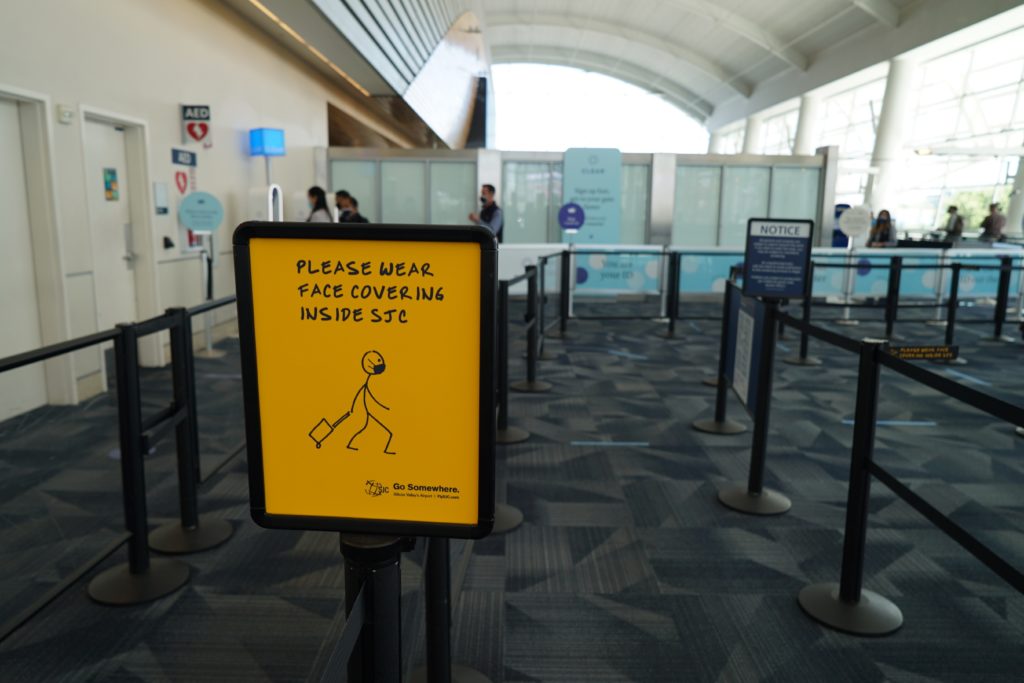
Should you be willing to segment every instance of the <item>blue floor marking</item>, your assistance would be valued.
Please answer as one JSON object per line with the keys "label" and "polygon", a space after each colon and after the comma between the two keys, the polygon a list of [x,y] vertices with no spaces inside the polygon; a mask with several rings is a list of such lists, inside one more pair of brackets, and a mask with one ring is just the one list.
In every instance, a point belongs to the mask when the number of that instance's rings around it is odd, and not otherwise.
{"label": "blue floor marking", "polygon": [[[929,420],[877,420],[875,425],[886,426],[918,426],[933,427],[937,426],[937,422]],[[842,422],[845,425],[854,425],[855,421],[852,419],[843,419]]]}
{"label": "blue floor marking", "polygon": [[691,321],[690,320],[689,325],[689,326],[694,330],[699,333],[703,333],[700,327],[695,323]]}
{"label": "blue floor marking", "polygon": [[990,382],[985,381],[968,374],[952,369],[947,368],[943,371],[947,374],[972,383],[984,386],[993,386]]}
{"label": "blue floor marking", "polygon": [[625,351],[609,350],[607,352],[608,354],[632,360],[648,360],[648,356],[633,354]]}
{"label": "blue floor marking", "polygon": [[791,351],[790,347],[783,343],[779,342],[777,342],[777,347],[783,351],[787,353]]}
{"label": "blue floor marking", "polygon": [[572,441],[569,445],[576,446],[599,446],[622,447],[649,447],[649,442],[633,441]]}

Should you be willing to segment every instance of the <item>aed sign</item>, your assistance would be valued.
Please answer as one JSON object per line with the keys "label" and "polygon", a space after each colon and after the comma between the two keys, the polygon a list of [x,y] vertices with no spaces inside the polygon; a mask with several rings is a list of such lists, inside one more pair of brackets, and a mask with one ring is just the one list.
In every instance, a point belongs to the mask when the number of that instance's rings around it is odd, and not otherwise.
{"label": "aed sign", "polygon": [[778,299],[781,298],[803,298],[809,291],[809,269],[813,228],[813,222],[808,220],[750,219],[748,223],[743,279],[743,296]]}
{"label": "aed sign", "polygon": [[209,105],[181,105],[181,111],[183,142],[188,143],[192,142],[201,143],[206,147],[210,147],[211,117]]}
{"label": "aed sign", "polygon": [[253,520],[265,527],[384,534],[476,538],[490,533],[494,511],[496,241],[490,232],[479,227],[451,228],[376,225],[371,228],[290,223],[245,223],[234,232],[234,248]]}

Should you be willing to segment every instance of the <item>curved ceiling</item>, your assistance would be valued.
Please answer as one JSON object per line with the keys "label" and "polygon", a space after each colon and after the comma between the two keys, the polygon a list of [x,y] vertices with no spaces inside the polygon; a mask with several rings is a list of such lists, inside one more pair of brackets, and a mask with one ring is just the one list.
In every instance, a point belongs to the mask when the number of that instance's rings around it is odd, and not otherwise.
{"label": "curved ceiling", "polygon": [[614,76],[661,94],[702,122],[707,120],[718,104],[735,99],[747,100],[761,84],[787,72],[805,72],[822,50],[863,30],[895,30],[902,18],[930,0],[631,0],[479,0],[463,4],[474,6],[482,20],[482,27],[494,63],[527,62],[573,66]]}

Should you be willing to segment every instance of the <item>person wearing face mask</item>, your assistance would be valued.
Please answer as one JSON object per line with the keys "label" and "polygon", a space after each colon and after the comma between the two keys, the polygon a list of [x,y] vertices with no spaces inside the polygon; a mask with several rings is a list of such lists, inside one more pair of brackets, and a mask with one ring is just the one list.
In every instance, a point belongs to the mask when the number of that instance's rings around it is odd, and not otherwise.
{"label": "person wearing face mask", "polygon": [[308,191],[308,201],[310,209],[310,213],[305,222],[318,223],[329,223],[333,222],[332,218],[328,209],[325,190],[318,186],[313,186]]}
{"label": "person wearing face mask", "polygon": [[351,197],[350,193],[346,190],[343,189],[336,192],[335,195],[336,206],[338,210],[338,222],[348,222],[348,217],[352,210],[350,201]]}
{"label": "person wearing face mask", "polygon": [[480,213],[470,213],[468,217],[470,221],[479,226],[488,228],[497,238],[498,242],[503,242],[503,216],[500,208],[495,201],[495,187],[490,184],[484,184],[481,188],[481,209]]}

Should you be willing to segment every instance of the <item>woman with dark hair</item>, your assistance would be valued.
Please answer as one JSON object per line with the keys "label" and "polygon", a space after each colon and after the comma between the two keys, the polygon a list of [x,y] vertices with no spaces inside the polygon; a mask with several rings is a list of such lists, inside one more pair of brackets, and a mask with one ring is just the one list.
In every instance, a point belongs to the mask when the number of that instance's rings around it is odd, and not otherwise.
{"label": "woman with dark hair", "polygon": [[888,210],[881,210],[869,234],[867,241],[867,246],[872,247],[885,247],[894,246],[897,242],[896,228],[891,218]]}
{"label": "woman with dark hair", "polygon": [[333,222],[327,204],[325,191],[320,186],[313,186],[308,191],[308,201],[310,209],[310,214],[306,222],[317,223],[329,223]]}

